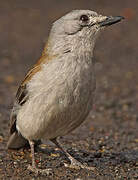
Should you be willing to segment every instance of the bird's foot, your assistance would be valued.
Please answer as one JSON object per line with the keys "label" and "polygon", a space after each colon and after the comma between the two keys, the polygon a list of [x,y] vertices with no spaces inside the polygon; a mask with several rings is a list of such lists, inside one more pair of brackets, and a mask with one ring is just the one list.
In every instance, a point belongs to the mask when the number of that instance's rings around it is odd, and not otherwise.
{"label": "bird's foot", "polygon": [[37,175],[41,174],[44,175],[48,175],[46,176],[52,175],[51,169],[40,169],[36,167],[34,167],[30,165],[29,165],[27,169],[32,172],[33,172]]}
{"label": "bird's foot", "polygon": [[89,167],[85,164],[83,164],[72,157],[71,159],[70,157],[71,164],[64,163],[64,166],[69,168],[78,169],[82,169],[93,170],[96,168],[94,167]]}

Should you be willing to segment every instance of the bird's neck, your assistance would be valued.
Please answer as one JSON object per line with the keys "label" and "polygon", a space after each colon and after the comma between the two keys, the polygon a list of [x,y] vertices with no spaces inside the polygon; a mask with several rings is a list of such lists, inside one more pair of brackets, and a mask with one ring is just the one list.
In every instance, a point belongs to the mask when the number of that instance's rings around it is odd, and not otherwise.
{"label": "bird's neck", "polygon": [[82,38],[81,35],[76,36],[74,35],[63,36],[59,35],[54,37],[50,35],[46,45],[43,53],[47,53],[51,56],[56,55],[60,55],[65,54],[70,52],[75,54],[79,56],[81,56],[89,53],[90,54],[92,53],[94,48],[96,39],[96,35],[94,35],[92,36],[91,34]]}

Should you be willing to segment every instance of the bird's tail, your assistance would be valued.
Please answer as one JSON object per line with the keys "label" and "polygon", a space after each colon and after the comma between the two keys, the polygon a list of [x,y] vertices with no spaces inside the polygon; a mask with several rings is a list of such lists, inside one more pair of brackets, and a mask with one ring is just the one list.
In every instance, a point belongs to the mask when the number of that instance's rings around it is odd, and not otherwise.
{"label": "bird's tail", "polygon": [[12,134],[11,135],[7,143],[7,148],[10,149],[19,149],[25,147],[29,145],[28,140],[25,139],[21,134],[16,131]]}

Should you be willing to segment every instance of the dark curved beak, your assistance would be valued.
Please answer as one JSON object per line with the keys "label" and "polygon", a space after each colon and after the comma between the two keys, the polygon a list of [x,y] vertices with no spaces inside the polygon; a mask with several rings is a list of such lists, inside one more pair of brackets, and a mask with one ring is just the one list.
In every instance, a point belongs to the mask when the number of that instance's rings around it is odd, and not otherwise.
{"label": "dark curved beak", "polygon": [[110,26],[111,25],[119,22],[123,19],[125,18],[121,16],[116,16],[114,17],[110,16],[112,17],[108,17],[103,21],[99,23],[100,27],[105,26]]}

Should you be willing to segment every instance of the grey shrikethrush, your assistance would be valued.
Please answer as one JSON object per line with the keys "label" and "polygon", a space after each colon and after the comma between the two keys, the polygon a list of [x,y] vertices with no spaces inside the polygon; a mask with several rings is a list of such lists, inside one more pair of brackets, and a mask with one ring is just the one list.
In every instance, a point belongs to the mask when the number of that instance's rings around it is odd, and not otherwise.
{"label": "grey shrikethrush", "polygon": [[70,166],[74,167],[78,166],[82,168],[88,168],[76,160],[61,146],[57,140],[57,137],[63,136],[69,133],[79,126],[87,117],[92,108],[96,85],[94,69],[93,51],[97,37],[101,31],[105,27],[121,21],[124,18],[120,16],[111,17],[100,15],[93,11],[89,10],[74,10],[54,22],[47,42],[41,57],[39,60],[27,74],[18,89],[15,100],[11,116],[10,137],[7,146],[10,149],[18,149],[25,146],[29,142],[31,148],[32,158],[32,165],[28,168],[36,173],[41,172],[49,173],[49,169],[41,170],[36,167],[34,153],[34,146],[35,142],[41,139],[45,139],[50,140],[63,150],[71,162]]}

